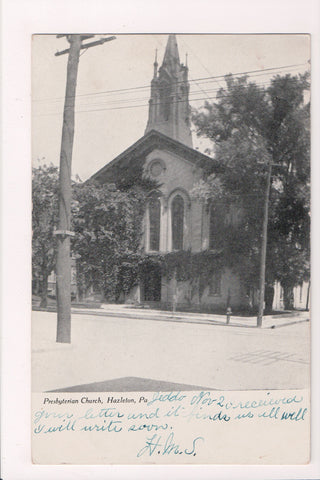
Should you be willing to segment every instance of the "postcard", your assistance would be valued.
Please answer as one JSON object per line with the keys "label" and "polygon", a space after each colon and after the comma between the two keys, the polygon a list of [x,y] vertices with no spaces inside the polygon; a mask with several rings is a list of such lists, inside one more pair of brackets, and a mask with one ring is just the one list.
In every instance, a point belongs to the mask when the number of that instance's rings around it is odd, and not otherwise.
{"label": "postcard", "polygon": [[310,461],[310,40],[307,34],[116,34],[35,34],[32,38],[32,406],[32,463],[46,465],[122,465],[199,464],[304,465]]}

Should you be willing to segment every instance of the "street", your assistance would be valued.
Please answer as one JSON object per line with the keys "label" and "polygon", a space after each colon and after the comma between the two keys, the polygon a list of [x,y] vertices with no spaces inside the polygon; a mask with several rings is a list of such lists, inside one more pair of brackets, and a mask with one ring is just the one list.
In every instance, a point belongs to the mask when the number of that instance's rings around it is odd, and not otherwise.
{"label": "street", "polygon": [[97,389],[89,386],[97,382],[101,391],[152,390],[177,390],[189,385],[191,390],[196,387],[223,390],[271,389],[285,389],[308,388],[310,373],[310,322],[303,322],[272,329],[243,328],[245,327],[176,322],[166,320],[136,319],[128,318],[119,312],[119,317],[103,315],[83,314],[72,314],[72,344],[56,343],[56,313],[35,311],[32,315],[32,388],[33,392],[63,389],[79,385],[88,386],[81,391]]}

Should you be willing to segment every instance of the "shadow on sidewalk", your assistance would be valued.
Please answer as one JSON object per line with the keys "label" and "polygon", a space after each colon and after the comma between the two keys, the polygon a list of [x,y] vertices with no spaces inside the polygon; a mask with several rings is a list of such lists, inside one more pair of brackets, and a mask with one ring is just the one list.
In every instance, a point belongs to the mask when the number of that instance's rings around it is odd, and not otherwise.
{"label": "shadow on sidewalk", "polygon": [[150,379],[135,377],[124,377],[121,378],[79,385],[67,387],[60,389],[52,390],[47,393],[56,392],[129,392],[133,391],[144,392],[157,392],[180,391],[212,390],[212,388],[168,382]]}

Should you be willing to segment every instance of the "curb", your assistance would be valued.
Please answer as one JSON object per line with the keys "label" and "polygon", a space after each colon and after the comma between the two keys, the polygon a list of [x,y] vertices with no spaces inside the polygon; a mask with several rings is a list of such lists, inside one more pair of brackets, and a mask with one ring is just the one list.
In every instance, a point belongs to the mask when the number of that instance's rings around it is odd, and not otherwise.
{"label": "curb", "polygon": [[[216,319],[191,317],[185,317],[178,314],[174,315],[141,315],[143,316],[127,312],[109,312],[107,311],[99,312],[95,310],[75,309],[72,308],[70,313],[84,315],[92,315],[106,317],[119,318],[117,317],[139,320],[163,321],[168,322],[181,323],[202,324],[226,327],[234,327],[254,329],[258,329],[257,324],[247,325],[249,324],[231,322],[227,324],[225,320],[224,321]],[[302,319],[278,325],[275,324],[261,327],[260,329],[273,329],[293,325],[299,323],[309,322],[309,319]],[[33,307],[33,311],[57,312],[56,308],[44,309],[37,307]],[[233,317],[240,321],[241,323],[241,317]],[[257,318],[253,317],[252,320],[255,322]],[[220,316],[224,319],[226,316]]]}

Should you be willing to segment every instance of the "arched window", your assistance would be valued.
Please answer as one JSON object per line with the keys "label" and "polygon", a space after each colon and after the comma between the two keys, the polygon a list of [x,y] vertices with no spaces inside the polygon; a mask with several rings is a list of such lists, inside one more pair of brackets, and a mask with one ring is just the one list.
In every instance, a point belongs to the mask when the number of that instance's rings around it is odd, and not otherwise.
{"label": "arched window", "polygon": [[184,218],[184,201],[181,195],[176,195],[172,202],[171,210],[172,224],[172,250],[183,250],[183,240]]}
{"label": "arched window", "polygon": [[148,205],[149,219],[149,250],[155,251],[159,251],[160,245],[160,215],[161,207],[159,198],[153,196],[150,200]]}

